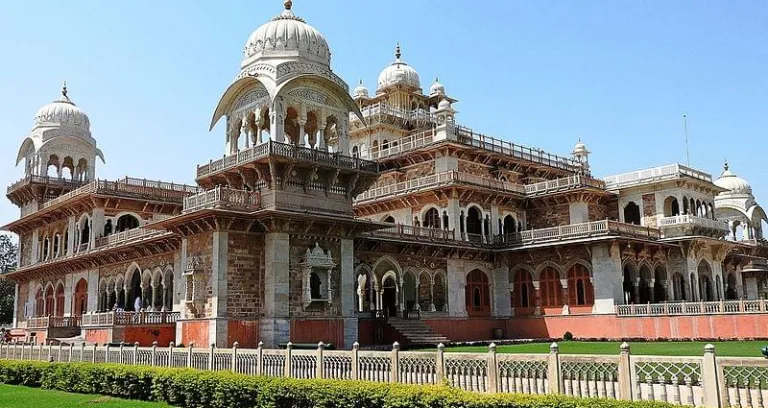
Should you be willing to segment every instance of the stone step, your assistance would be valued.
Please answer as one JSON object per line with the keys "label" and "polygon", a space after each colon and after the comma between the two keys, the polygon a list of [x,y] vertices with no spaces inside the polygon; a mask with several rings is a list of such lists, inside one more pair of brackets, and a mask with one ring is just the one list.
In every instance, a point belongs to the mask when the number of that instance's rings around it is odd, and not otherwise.
{"label": "stone step", "polygon": [[440,343],[448,343],[450,340],[430,327],[420,320],[404,320],[397,318],[391,318],[388,322],[389,326],[398,331],[401,335],[407,339],[409,343],[415,345],[419,344],[424,345],[436,345]]}

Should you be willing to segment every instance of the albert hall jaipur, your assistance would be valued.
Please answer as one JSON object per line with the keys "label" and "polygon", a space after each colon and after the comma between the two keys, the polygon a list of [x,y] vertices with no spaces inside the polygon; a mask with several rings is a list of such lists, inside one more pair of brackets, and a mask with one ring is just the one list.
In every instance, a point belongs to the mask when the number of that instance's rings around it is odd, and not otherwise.
{"label": "albert hall jaipur", "polygon": [[7,198],[20,208],[20,217],[2,228],[19,236],[19,267],[4,276],[16,283],[14,336],[38,343],[67,338],[92,343],[184,344],[251,347],[324,341],[340,348],[401,342],[404,346],[452,341],[560,337],[567,331],[580,338],[733,338],[766,337],[768,285],[768,247],[762,227],[767,215],[753,196],[750,184],[726,163],[715,175],[677,163],[600,178],[592,176],[587,145],[580,142],[562,156],[484,134],[459,122],[456,97],[441,82],[425,83],[397,45],[391,63],[382,69],[374,88],[360,82],[353,89],[331,69],[331,48],[322,34],[295,14],[290,0],[279,14],[254,31],[244,44],[242,64],[214,110],[210,127],[225,121],[224,154],[197,166],[194,185],[131,178],[100,180],[95,169],[105,156],[90,133],[90,119],[65,85],[59,98],[39,109],[15,159],[24,176],[7,189]]}

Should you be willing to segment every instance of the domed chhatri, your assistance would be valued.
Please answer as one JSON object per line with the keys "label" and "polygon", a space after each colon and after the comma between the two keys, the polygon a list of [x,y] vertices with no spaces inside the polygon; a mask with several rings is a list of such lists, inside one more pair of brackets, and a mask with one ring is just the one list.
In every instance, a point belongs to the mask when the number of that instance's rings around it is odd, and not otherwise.
{"label": "domed chhatri", "polygon": [[439,78],[436,78],[434,83],[431,85],[429,95],[430,97],[439,96],[444,96],[445,94],[445,89],[443,84],[439,82]]}
{"label": "domed chhatri", "polygon": [[354,98],[369,98],[369,92],[368,88],[364,85],[362,80],[360,80],[358,86],[354,89],[353,94]]}
{"label": "domed chhatri", "polygon": [[324,36],[316,29],[294,14],[292,10],[292,1],[286,0],[284,3],[285,9],[282,13],[257,29],[251,34],[246,43],[244,53],[243,67],[258,59],[274,58],[283,61],[301,58],[329,66],[331,55],[330,48]]}
{"label": "domed chhatri", "polygon": [[714,182],[717,186],[727,190],[729,190],[719,194],[723,195],[730,195],[735,194],[752,195],[752,186],[744,179],[731,172],[727,160],[724,165],[724,170],[720,177]]}
{"label": "domed chhatri", "polygon": [[415,88],[420,88],[420,82],[419,75],[416,70],[401,60],[401,50],[399,42],[396,47],[395,55],[396,59],[393,63],[384,69],[380,74],[378,78],[378,92],[388,87],[398,85],[403,85]]}
{"label": "domed chhatri", "polygon": [[40,108],[35,115],[35,126],[52,126],[69,125],[79,127],[85,130],[90,130],[90,122],[86,113],[76,106],[69,97],[67,87],[65,81],[61,92],[62,96],[58,99]]}

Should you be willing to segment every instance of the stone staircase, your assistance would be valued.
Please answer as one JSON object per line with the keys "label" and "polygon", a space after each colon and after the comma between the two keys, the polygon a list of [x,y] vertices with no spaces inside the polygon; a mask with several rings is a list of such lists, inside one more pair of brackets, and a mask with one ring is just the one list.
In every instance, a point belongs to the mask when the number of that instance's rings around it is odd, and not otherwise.
{"label": "stone staircase", "polygon": [[399,318],[389,318],[387,322],[390,327],[397,331],[400,335],[406,339],[411,346],[424,345],[430,345],[435,346],[440,343],[447,344],[451,341],[441,334],[435,331],[429,326],[420,320],[416,319],[406,320]]}

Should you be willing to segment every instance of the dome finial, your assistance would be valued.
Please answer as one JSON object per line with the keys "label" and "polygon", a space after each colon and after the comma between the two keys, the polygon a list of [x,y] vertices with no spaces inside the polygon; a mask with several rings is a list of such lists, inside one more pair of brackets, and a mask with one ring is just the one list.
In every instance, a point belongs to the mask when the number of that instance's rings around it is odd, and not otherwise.
{"label": "dome finial", "polygon": [[64,98],[68,98],[68,93],[66,80],[64,81],[63,82],[62,91],[61,91]]}
{"label": "dome finial", "polygon": [[284,6],[286,10],[291,10],[292,6],[292,0],[285,0],[284,2]]}
{"label": "dome finial", "polygon": [[397,42],[396,46],[395,55],[397,60],[399,61],[401,57],[401,48],[399,42]]}
{"label": "dome finial", "polygon": [[727,159],[726,157],[724,164],[724,170],[727,171],[729,170],[729,164],[727,160]]}

